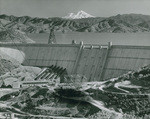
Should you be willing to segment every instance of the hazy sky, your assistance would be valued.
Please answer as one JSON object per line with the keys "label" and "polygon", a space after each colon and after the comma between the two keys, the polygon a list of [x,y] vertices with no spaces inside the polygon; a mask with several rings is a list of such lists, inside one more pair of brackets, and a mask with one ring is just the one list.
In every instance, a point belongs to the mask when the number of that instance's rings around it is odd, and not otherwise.
{"label": "hazy sky", "polygon": [[4,14],[20,16],[24,16],[26,15],[36,17],[62,17],[67,15],[68,13],[73,12],[77,13],[78,11],[82,10],[94,16],[105,17],[106,17],[119,14],[126,14],[133,13],[150,15],[150,0],[0,0],[0,14]]}

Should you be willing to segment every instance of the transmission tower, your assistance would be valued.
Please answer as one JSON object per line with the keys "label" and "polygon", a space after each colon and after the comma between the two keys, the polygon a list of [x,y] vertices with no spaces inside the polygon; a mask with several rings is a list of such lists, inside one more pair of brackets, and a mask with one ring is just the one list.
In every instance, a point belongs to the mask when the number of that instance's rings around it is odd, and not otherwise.
{"label": "transmission tower", "polygon": [[51,26],[49,25],[50,32],[48,42],[48,44],[56,44],[56,41],[54,31],[55,26]]}

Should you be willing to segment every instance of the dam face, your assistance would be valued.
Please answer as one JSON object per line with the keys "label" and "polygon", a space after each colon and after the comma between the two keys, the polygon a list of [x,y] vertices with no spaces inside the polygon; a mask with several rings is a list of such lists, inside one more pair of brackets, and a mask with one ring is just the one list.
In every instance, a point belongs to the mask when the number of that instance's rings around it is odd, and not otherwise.
{"label": "dam face", "polygon": [[75,74],[84,75],[87,79],[87,81],[99,81],[106,80],[110,78],[116,77],[123,74],[129,72],[127,71],[135,70],[143,66],[150,64],[150,46],[138,46],[116,45],[109,45],[111,44],[103,45],[98,45],[78,44],[0,44],[0,47],[8,48],[17,49],[23,52],[24,54],[24,60],[23,65],[44,67],[54,65],[60,66],[67,69],[68,74]]}

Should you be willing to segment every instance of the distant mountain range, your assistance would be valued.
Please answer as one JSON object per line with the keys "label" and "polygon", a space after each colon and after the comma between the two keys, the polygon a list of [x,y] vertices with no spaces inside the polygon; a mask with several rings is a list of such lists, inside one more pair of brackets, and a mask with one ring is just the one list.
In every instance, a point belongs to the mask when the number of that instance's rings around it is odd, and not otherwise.
{"label": "distant mountain range", "polygon": [[105,18],[103,17],[94,17],[88,14],[83,11],[81,11],[76,14],[72,13],[70,15],[63,18],[57,18],[59,17],[51,18],[37,18],[39,17],[34,18],[27,16],[18,17],[14,16],[10,16],[3,14],[4,15],[0,15],[0,21],[4,24],[6,28],[13,28],[28,33],[49,33],[51,28],[53,28],[58,32],[63,32],[63,33],[72,31],[81,32],[90,32],[109,33],[126,33],[145,32],[149,32],[150,30],[150,16],[148,15],[134,14],[130,14],[118,15],[110,17]]}

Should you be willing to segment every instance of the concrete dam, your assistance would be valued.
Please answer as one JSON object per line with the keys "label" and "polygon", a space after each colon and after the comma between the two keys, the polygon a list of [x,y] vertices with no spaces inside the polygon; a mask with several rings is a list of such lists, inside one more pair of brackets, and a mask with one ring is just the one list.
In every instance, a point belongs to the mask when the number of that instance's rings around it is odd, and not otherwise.
{"label": "concrete dam", "polygon": [[0,47],[7,48],[17,49],[21,51],[25,54],[25,58],[22,64],[25,65],[30,66],[47,67],[53,65],[59,66],[67,69],[68,74],[73,75],[71,74],[75,74],[84,75],[87,79],[87,81],[99,81],[106,80],[110,78],[116,77],[123,74],[129,72],[127,71],[135,70],[143,66],[150,64],[150,46],[137,46],[117,45],[113,45],[109,43],[105,45],[85,44],[81,43],[79,44],[0,44]]}

